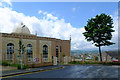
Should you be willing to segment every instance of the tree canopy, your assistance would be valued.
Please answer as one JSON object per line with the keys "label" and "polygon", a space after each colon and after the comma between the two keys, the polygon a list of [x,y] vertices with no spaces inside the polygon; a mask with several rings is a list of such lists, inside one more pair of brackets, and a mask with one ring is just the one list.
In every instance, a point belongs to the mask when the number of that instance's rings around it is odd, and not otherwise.
{"label": "tree canopy", "polygon": [[83,35],[86,37],[84,38],[88,40],[86,41],[93,41],[93,44],[96,44],[94,45],[98,47],[101,46],[108,46],[113,44],[115,43],[111,42],[110,41],[112,37],[112,33],[110,33],[115,31],[111,28],[115,27],[111,24],[113,24],[113,20],[110,15],[106,15],[103,13],[100,15],[96,15],[96,17],[94,18],[88,19],[87,24],[87,26],[84,26],[84,27],[86,31],[85,33],[84,31]]}
{"label": "tree canopy", "polygon": [[86,32],[85,32],[82,34],[86,37],[84,38],[88,40],[86,41],[92,41],[93,43],[93,45],[94,43],[96,47],[99,47],[100,61],[102,62],[101,50],[101,46],[108,46],[116,43],[110,42],[110,41],[112,38],[112,32],[114,32],[113,27],[114,27],[113,24],[113,20],[110,15],[107,15],[103,13],[100,15],[96,15],[94,18],[88,19],[87,24],[87,26],[84,26]]}

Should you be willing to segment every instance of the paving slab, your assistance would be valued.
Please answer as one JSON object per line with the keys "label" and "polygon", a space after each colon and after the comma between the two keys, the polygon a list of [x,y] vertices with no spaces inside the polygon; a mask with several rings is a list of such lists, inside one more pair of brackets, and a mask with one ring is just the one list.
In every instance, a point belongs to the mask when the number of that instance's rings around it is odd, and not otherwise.
{"label": "paving slab", "polygon": [[5,66],[1,66],[0,64],[0,71],[4,71],[15,70],[17,69],[17,67]]}

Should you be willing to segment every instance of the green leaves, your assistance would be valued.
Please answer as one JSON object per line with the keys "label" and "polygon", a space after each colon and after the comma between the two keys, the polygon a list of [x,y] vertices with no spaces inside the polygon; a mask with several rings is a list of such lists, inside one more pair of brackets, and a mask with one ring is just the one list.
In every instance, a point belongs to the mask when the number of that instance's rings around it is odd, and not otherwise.
{"label": "green leaves", "polygon": [[18,50],[20,55],[21,51],[21,44],[22,46],[23,52],[25,52],[25,48],[24,44],[21,43],[21,40],[19,40],[19,50]]}
{"label": "green leaves", "polygon": [[115,31],[111,28],[115,27],[113,25],[113,20],[109,15],[105,15],[103,12],[101,15],[96,15],[96,17],[94,18],[88,19],[87,24],[87,26],[84,26],[84,28],[86,32],[83,33],[83,35],[84,35],[86,40],[89,41],[93,41],[93,43],[94,43],[96,47],[103,46],[108,46],[113,44],[115,43],[108,41],[111,40],[112,36],[112,32],[113,32]]}

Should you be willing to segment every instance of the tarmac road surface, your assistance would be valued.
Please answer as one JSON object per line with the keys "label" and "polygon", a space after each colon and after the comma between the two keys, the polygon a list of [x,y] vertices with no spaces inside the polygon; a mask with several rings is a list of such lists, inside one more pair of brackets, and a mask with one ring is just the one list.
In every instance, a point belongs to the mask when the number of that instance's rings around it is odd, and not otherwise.
{"label": "tarmac road surface", "polygon": [[69,66],[65,66],[64,68],[60,69],[53,70],[41,72],[37,72],[28,74],[20,75],[9,77],[7,78],[118,78],[118,67],[111,66],[95,65],[71,65]]}

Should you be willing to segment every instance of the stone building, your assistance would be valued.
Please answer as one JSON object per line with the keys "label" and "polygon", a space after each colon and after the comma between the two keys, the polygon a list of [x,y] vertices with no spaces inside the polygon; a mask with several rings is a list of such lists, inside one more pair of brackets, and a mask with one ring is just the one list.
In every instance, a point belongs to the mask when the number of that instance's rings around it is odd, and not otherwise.
{"label": "stone building", "polygon": [[118,60],[118,59],[120,56],[118,56],[118,51],[106,51],[102,53],[102,59],[103,61],[107,61],[110,62],[114,60]]}
{"label": "stone building", "polygon": [[[71,56],[71,50],[70,52],[71,48],[71,37],[70,40],[63,40],[54,38],[46,37],[41,37],[37,36],[37,34],[34,35],[30,33],[29,29],[25,26],[24,28],[23,26],[23,44],[25,48],[23,52],[23,63],[27,64],[36,63],[50,63],[54,62],[53,59],[55,56],[57,59],[57,63],[60,63],[64,61],[63,58],[64,57],[66,56],[69,57]],[[11,61],[15,63],[21,62],[20,61],[21,58],[20,53],[20,43],[19,43],[21,40],[21,31],[22,27],[20,26],[23,24],[20,25],[16,27],[15,28],[12,33],[8,34],[9,33],[0,33],[0,54],[2,54],[2,60],[5,61]]]}

